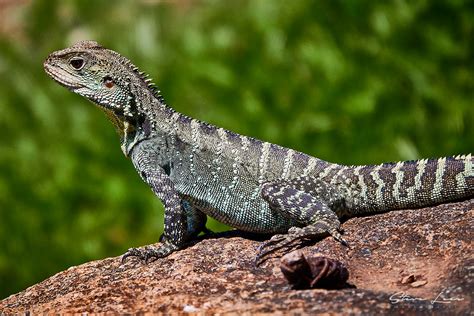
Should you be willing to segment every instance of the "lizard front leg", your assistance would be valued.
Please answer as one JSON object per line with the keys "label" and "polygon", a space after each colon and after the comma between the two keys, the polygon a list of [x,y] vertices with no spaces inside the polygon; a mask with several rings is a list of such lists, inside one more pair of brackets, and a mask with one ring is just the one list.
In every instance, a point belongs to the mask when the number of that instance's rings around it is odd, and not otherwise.
{"label": "lizard front leg", "polygon": [[275,235],[260,247],[256,260],[257,264],[261,264],[273,253],[283,248],[290,249],[295,242],[302,239],[309,239],[322,238],[330,235],[340,242],[347,245],[339,232],[340,224],[338,217],[330,208],[324,200],[333,193],[322,183],[316,183],[311,179],[305,179],[299,178],[294,180],[278,182],[271,182],[263,184],[261,192],[262,197],[269,203],[270,208],[280,213],[286,217],[297,221],[303,227],[291,227],[287,234]]}
{"label": "lizard front leg", "polygon": [[164,229],[164,233],[160,239],[161,243],[159,246],[148,246],[143,249],[135,248],[129,249],[122,257],[122,262],[128,257],[133,256],[137,257],[147,262],[150,258],[159,258],[164,257],[184,246],[189,236],[196,232],[189,232],[187,220],[189,211],[175,188],[174,184],[170,178],[159,164],[158,157],[154,151],[148,150],[151,147],[141,143],[133,150],[131,158],[134,165],[141,177],[151,188],[154,193],[163,203],[165,208]]}
{"label": "lizard front leg", "polygon": [[207,219],[207,215],[191,204],[185,197],[181,197],[182,199],[181,201],[183,209],[185,210],[186,215],[187,229],[189,238],[192,239],[198,236],[202,231],[205,234],[211,234],[212,232],[206,226]]}

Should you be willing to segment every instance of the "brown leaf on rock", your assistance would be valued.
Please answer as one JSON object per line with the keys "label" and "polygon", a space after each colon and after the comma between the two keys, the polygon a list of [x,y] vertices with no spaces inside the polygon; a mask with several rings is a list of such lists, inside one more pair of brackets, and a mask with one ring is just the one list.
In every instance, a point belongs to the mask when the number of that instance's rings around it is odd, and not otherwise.
{"label": "brown leaf on rock", "polygon": [[286,255],[282,258],[280,268],[285,277],[292,286],[296,289],[318,288],[333,289],[339,289],[349,287],[347,283],[349,273],[346,267],[341,262],[322,256],[314,256],[306,258],[301,250],[297,250]]}

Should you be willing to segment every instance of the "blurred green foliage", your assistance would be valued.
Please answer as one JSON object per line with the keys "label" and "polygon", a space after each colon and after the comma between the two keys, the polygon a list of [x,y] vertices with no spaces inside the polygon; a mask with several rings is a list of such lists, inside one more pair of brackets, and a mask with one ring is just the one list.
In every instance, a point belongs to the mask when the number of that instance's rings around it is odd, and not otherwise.
{"label": "blurred green foliage", "polygon": [[[369,163],[474,152],[474,85],[472,44],[474,15],[472,1],[250,1],[45,1],[1,2],[0,67],[0,297],[4,297],[70,266],[91,260],[120,255],[129,247],[155,242],[162,230],[162,206],[136,174],[131,164],[122,154],[114,130],[103,114],[82,98],[57,85],[44,74],[41,62],[51,51],[63,48],[81,39],[93,39],[125,55],[154,78],[169,104],[181,112],[241,133],[297,149],[330,161],[349,164]],[[211,228],[224,229],[213,221]]]}

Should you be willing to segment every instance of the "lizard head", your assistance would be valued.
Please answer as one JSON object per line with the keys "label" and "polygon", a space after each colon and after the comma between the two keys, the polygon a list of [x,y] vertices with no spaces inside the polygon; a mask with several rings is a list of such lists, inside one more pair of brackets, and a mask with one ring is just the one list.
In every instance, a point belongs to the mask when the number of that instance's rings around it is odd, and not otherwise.
{"label": "lizard head", "polygon": [[72,91],[87,98],[101,107],[108,115],[112,115],[121,120],[138,116],[135,91],[147,91],[154,92],[141,87],[149,88],[150,84],[146,79],[129,60],[115,52],[104,48],[94,41],[81,41],[68,48],[51,53],[44,62],[44,68],[47,74],[60,84]]}
{"label": "lizard head", "polygon": [[44,62],[44,68],[47,74],[60,84],[72,91],[88,99],[97,105],[104,111],[115,127],[121,138],[123,152],[128,155],[135,142],[136,131],[141,131],[140,135],[147,135],[150,131],[150,122],[146,116],[155,109],[151,107],[159,106],[168,110],[158,90],[144,74],[126,58],[111,50],[104,48],[94,41],[81,41],[68,48],[51,53]]}

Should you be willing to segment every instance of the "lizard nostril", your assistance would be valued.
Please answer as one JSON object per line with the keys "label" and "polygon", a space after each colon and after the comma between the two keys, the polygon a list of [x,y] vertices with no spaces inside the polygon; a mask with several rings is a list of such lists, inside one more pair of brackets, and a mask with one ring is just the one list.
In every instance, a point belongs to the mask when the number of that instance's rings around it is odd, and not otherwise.
{"label": "lizard nostril", "polygon": [[45,59],[45,60],[43,64],[44,66],[45,67],[46,67],[52,64],[52,59],[50,55]]}

